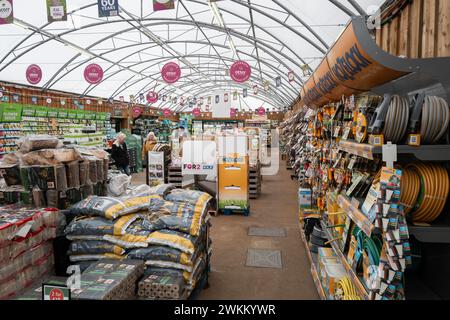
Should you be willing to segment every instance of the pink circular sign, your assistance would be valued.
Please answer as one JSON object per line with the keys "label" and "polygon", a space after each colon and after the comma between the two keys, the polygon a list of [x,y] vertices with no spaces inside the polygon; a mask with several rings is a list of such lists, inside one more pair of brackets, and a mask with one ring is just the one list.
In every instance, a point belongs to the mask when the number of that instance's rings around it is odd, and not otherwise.
{"label": "pink circular sign", "polygon": [[266,111],[263,107],[261,107],[257,109],[257,114],[260,115],[265,115]]}
{"label": "pink circular sign", "polygon": [[180,67],[177,63],[173,62],[168,62],[170,63],[165,64],[162,69],[161,71],[161,75],[164,81],[167,83],[171,84],[176,82],[180,79],[181,75],[181,71]]}
{"label": "pink circular sign", "polygon": [[97,64],[90,64],[85,68],[84,73],[84,77],[87,82],[91,84],[97,84],[101,82],[103,78],[104,73],[102,67]]}
{"label": "pink circular sign", "polygon": [[42,79],[42,72],[41,68],[37,65],[33,64],[28,67],[26,71],[26,78],[29,83],[34,85],[39,83]]}
{"label": "pink circular sign", "polygon": [[170,116],[171,114],[171,113],[170,109],[166,108],[163,110],[163,115],[166,116]]}
{"label": "pink circular sign", "polygon": [[153,91],[151,91],[147,94],[146,98],[148,103],[156,103],[158,101],[158,97],[159,97],[158,93]]}
{"label": "pink circular sign", "polygon": [[237,110],[233,108],[231,108],[230,111],[230,116],[232,117],[236,116],[237,113],[236,112]]}
{"label": "pink circular sign", "polygon": [[132,110],[133,116],[136,117],[140,116],[142,112],[142,109],[139,107],[134,107]]}
{"label": "pink circular sign", "polygon": [[247,62],[243,61],[237,61],[233,63],[233,64],[230,68],[230,75],[233,80],[240,83],[245,82],[249,80],[251,75],[251,68],[250,66]]}
{"label": "pink circular sign", "polygon": [[195,108],[192,110],[192,114],[197,117],[201,115],[201,110],[199,108]]}

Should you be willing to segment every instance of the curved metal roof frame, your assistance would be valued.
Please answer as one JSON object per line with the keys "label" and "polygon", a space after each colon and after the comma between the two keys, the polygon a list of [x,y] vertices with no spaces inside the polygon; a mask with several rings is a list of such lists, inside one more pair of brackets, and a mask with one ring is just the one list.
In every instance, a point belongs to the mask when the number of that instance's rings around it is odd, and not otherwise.
{"label": "curved metal roof frame", "polygon": [[[294,101],[299,90],[295,85],[302,85],[303,81],[299,75],[295,73],[295,79],[292,83],[287,80],[287,72],[276,73],[281,66],[290,72],[290,68],[287,62],[297,65],[301,62],[309,67],[305,60],[288,43],[277,36],[267,28],[256,24],[253,19],[252,11],[267,18],[303,39],[306,43],[321,54],[325,54],[330,45],[308,24],[285,5],[276,0],[270,0],[280,8],[279,12],[287,16],[285,21],[265,11],[263,5],[253,3],[249,0],[228,0],[232,3],[238,5],[232,10],[220,7],[220,11],[229,14],[250,25],[253,30],[253,35],[243,33],[226,26],[222,27],[211,23],[196,20],[194,16],[202,12],[191,13],[187,7],[187,2],[209,7],[208,3],[197,0],[178,0],[179,4],[184,8],[191,20],[178,18],[178,8],[177,18],[149,17],[153,12],[144,17],[137,17],[121,6],[121,11],[130,17],[130,20],[119,14],[120,20],[107,21],[103,20],[58,33],[54,33],[44,30],[52,23],[46,23],[38,27],[16,18],[15,23],[32,31],[0,59],[0,72],[28,53],[53,40],[79,49],[77,53],[55,72],[42,88],[45,92],[73,71],[94,59],[100,59],[110,64],[105,73],[115,67],[119,69],[107,75],[104,81],[124,71],[129,71],[133,75],[127,78],[114,92],[110,97],[114,97],[144,81],[151,81],[136,93],[141,94],[148,87],[154,86],[161,82],[160,77],[156,77],[158,73],[151,74],[143,73],[162,62],[176,58],[187,66],[200,73],[182,76],[189,82],[163,86],[160,92],[174,92],[169,87],[189,95],[216,88],[251,88],[250,84],[239,84],[218,73],[210,74],[210,71],[219,71],[225,68],[211,68],[212,63],[208,63],[207,72],[201,71],[202,65],[192,63],[185,58],[198,58],[213,59],[220,61],[214,66],[227,66],[226,61],[233,62],[232,58],[222,56],[215,48],[230,49],[227,45],[212,42],[205,33],[203,29],[217,31],[222,34],[239,39],[254,46],[253,52],[246,52],[242,50],[235,50],[236,54],[241,54],[251,58],[258,63],[261,80],[263,75],[269,80],[275,77],[269,73],[273,71],[284,80],[280,87],[268,94],[263,93],[256,97],[279,108],[285,108]],[[130,24],[131,28],[124,28],[100,39],[91,44],[86,48],[82,48],[62,37],[77,31],[110,24],[125,22]],[[198,30],[205,36],[205,40],[166,40],[153,34],[148,28],[161,25],[185,25],[195,27],[188,31]],[[119,35],[125,34],[131,31],[137,31],[148,37],[150,41],[121,46],[115,48],[99,54],[93,52],[96,46]],[[196,44],[211,48],[216,54],[179,54],[169,45],[177,43]],[[170,55],[142,61],[131,65],[123,66],[124,61],[138,53],[144,53],[159,46]],[[117,61],[106,56],[119,50],[133,48],[137,46],[150,44],[152,40],[156,43],[126,56]],[[313,39],[286,23],[286,21],[291,17],[302,24],[311,34]],[[355,15],[347,6],[334,0],[327,0],[348,15]],[[97,1],[68,12],[69,17],[97,5]],[[35,35],[42,35],[42,40],[25,48],[20,47]],[[259,57],[259,49],[279,63],[278,67]],[[361,6],[354,0],[348,0],[351,6],[360,14],[366,14]],[[90,56],[65,72],[67,68],[81,56],[83,52]],[[274,40],[264,40],[255,36],[255,27]],[[243,16],[239,7],[248,9],[250,14],[250,20]],[[138,71],[133,68],[155,61],[160,61]],[[98,86],[88,85],[82,95],[88,94]],[[222,77],[225,80],[200,80],[200,78]],[[251,79],[254,83],[258,83],[258,77],[252,75]],[[282,49],[278,49],[269,43],[278,43]],[[290,53],[288,54],[281,52],[284,48]],[[17,54],[17,50],[24,50]],[[261,65],[265,67],[262,72]],[[11,59],[4,63],[12,55]]]}

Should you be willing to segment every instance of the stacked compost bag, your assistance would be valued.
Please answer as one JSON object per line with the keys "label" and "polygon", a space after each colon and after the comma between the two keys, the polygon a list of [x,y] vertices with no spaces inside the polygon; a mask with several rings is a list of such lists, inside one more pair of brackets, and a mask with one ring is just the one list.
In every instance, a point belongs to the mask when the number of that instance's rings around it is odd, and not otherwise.
{"label": "stacked compost bag", "polygon": [[180,299],[188,296],[196,286],[200,278],[205,275],[209,266],[208,207],[212,196],[198,191],[174,189],[173,185],[160,185],[155,187],[141,186],[135,188],[123,196],[117,197],[107,197],[91,196],[70,207],[70,214],[74,218],[68,225],[65,232],[66,236],[71,242],[69,253],[71,262],[78,264],[84,269],[101,259],[114,259],[123,262],[127,260],[142,260],[145,265],[144,277],[138,284],[138,295],[143,298],[160,299]]}
{"label": "stacked compost bag", "polygon": [[61,220],[61,214],[55,209],[33,209],[17,205],[5,205],[0,208],[0,299],[7,299],[12,297],[44,276],[52,273],[54,261],[52,241],[55,237],[57,228]]}
{"label": "stacked compost bag", "polygon": [[71,146],[63,147],[61,142],[57,137],[40,135],[21,138],[19,142],[20,152],[6,155],[0,163],[0,174],[4,180],[0,185],[0,204],[22,203],[26,205],[33,205],[38,208],[49,207],[64,209],[90,195],[106,195],[109,162],[108,155],[104,150],[96,148],[85,148],[77,146]]}

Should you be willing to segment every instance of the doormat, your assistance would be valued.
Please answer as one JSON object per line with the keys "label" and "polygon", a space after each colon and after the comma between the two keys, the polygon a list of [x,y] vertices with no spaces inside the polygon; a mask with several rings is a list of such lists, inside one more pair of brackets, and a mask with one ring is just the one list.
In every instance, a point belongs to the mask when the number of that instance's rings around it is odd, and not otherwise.
{"label": "doormat", "polygon": [[277,250],[255,249],[248,249],[247,259],[246,264],[247,267],[272,268],[277,268],[282,269],[281,251]]}
{"label": "doormat", "polygon": [[250,227],[248,233],[249,236],[271,237],[287,237],[286,233],[287,233],[285,228],[266,228]]}

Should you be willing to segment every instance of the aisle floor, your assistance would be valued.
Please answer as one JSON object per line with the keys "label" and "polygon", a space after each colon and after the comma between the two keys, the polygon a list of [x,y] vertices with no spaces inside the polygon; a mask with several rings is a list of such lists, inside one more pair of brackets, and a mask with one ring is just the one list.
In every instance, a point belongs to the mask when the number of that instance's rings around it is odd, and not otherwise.
{"label": "aisle floor", "polygon": [[[199,299],[228,299],[232,300],[269,299],[319,299],[310,272],[310,265],[305,250],[301,241],[298,224],[296,183],[290,180],[290,173],[282,165],[277,176],[267,176],[263,177],[262,193],[259,199],[251,201],[251,212],[248,217],[238,215],[213,217],[211,236],[213,244],[212,268],[209,281],[210,287],[200,293]],[[263,249],[277,251],[281,251],[281,268],[272,268],[250,267],[246,266],[248,249]],[[285,230],[286,236],[277,237],[257,236],[248,236],[250,227],[269,228],[280,228]],[[145,183],[141,175],[133,176],[133,183]],[[275,257],[272,253],[269,262],[279,262],[275,252]],[[251,230],[256,233],[262,230]]]}

